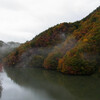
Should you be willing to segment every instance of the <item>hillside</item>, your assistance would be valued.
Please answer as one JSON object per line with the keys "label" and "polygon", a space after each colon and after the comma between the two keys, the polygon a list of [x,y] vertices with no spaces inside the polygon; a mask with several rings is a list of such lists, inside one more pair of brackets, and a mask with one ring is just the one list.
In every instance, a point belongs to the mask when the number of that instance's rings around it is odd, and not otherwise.
{"label": "hillside", "polygon": [[77,74],[81,75],[92,74],[98,71],[99,73],[100,71],[100,27],[100,7],[98,7],[98,8],[85,18],[80,21],[79,21],[72,23],[62,23],[50,28],[47,30],[41,33],[34,38],[30,41],[28,41],[22,45],[4,59],[4,64],[9,67],[41,67],[46,69],[50,69],[57,70],[63,73],[68,74]]}
{"label": "hillside", "polygon": [[3,57],[4,58],[6,56],[16,48],[20,45],[20,43],[14,42],[10,42],[6,43],[2,41],[0,41],[0,63]]}

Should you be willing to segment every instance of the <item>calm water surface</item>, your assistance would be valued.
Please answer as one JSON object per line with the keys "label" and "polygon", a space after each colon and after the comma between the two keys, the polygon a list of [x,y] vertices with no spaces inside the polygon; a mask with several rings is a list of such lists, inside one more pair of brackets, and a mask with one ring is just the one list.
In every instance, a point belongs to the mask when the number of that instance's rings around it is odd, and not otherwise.
{"label": "calm water surface", "polygon": [[60,73],[52,71],[42,70],[44,69],[26,68],[6,68],[1,72],[0,73],[0,100],[100,100],[100,78],[96,78],[92,76],[70,76],[64,75]]}

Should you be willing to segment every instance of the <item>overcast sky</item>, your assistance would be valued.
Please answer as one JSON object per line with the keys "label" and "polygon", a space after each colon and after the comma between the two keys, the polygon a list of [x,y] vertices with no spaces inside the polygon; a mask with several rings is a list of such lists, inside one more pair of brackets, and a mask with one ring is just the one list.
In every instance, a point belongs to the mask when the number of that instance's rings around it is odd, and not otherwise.
{"label": "overcast sky", "polygon": [[100,5],[100,0],[0,0],[0,40],[2,40],[6,42],[11,41],[22,42],[26,42],[24,41],[30,40],[36,35],[52,26],[53,26],[59,23],[66,22],[73,22],[81,19],[86,16]]}

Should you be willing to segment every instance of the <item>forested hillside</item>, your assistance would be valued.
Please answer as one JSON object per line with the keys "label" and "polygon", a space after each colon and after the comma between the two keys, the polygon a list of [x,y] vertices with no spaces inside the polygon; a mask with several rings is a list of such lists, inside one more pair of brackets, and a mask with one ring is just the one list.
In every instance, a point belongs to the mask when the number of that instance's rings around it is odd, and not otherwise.
{"label": "forested hillside", "polygon": [[14,42],[10,42],[6,43],[2,41],[0,41],[0,63],[5,56],[6,56],[16,48],[20,45],[20,43]]}
{"label": "forested hillside", "polygon": [[72,23],[62,23],[50,28],[47,30],[41,33],[35,37],[30,41],[27,41],[27,42],[23,44],[13,52],[7,56],[4,60],[4,64],[5,64],[9,67],[43,67],[41,68],[56,70],[66,74],[75,74],[84,75],[91,74],[95,72],[100,72],[100,7],[97,8],[97,9],[90,14],[85,18],[79,21]]}

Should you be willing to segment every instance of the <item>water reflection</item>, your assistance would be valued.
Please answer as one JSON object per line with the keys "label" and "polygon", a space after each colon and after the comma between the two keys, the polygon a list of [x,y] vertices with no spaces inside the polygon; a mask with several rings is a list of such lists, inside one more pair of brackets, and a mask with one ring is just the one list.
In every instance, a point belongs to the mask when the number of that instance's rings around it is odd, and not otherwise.
{"label": "water reflection", "polygon": [[[0,76],[0,97],[1,99],[2,89],[1,78],[1,74]],[[0,64],[0,75],[2,71],[2,64]]]}
{"label": "water reflection", "polygon": [[[11,68],[6,68],[5,70],[7,73],[8,77],[10,77],[15,83],[21,85],[19,86],[27,88],[27,90],[30,89],[32,94],[35,93],[38,97],[40,96],[40,98],[37,100],[42,100],[42,98],[41,97],[45,97],[47,98],[43,100],[99,100],[100,98],[100,94],[99,96],[100,90],[100,86],[99,88],[100,83],[100,79],[97,79],[91,76],[73,76],[66,76],[59,73],[53,71],[49,71],[40,69],[36,69],[26,68],[22,69],[16,68],[17,69]],[[43,95],[41,96],[39,95]]]}

